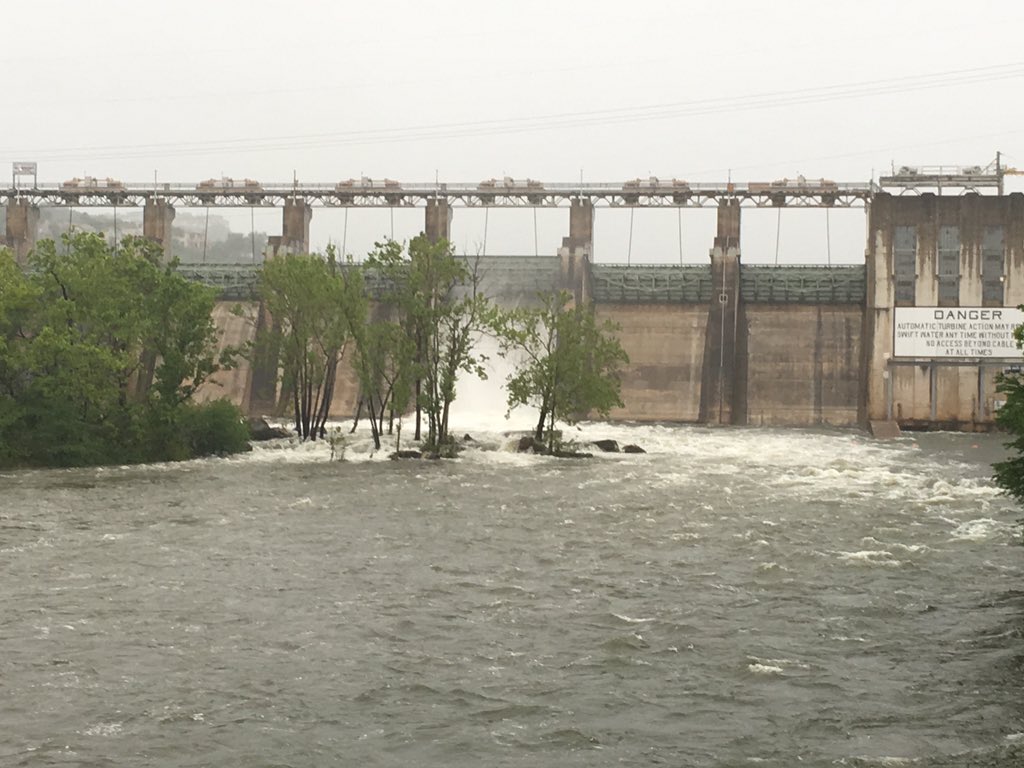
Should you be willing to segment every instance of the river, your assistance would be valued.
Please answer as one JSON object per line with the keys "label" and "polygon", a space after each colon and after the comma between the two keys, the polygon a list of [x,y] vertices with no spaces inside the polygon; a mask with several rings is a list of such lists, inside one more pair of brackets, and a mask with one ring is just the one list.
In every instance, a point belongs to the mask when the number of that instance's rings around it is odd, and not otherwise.
{"label": "river", "polygon": [[242,457],[150,466],[0,473],[0,765],[5,766],[636,766],[1018,766],[1024,763],[1024,554],[1014,522],[1020,511],[990,483],[991,462],[1004,456],[1000,437],[933,433],[880,442],[856,432],[587,424],[575,436],[639,443],[647,454],[604,454],[582,461],[518,455],[498,431],[482,431],[457,462],[393,462],[369,456],[365,437],[351,442],[341,463],[324,447],[269,443]]}

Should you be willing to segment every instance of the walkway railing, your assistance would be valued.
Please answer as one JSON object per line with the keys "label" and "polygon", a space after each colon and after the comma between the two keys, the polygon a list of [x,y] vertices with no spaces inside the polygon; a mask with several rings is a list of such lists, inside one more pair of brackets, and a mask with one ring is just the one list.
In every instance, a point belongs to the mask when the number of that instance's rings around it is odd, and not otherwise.
{"label": "walkway railing", "polygon": [[[837,266],[785,266],[741,265],[740,288],[743,302],[780,304],[809,303],[857,304],[864,302],[866,293],[866,271],[863,265]],[[600,303],[710,303],[717,295],[709,265],[630,265],[594,264],[591,269],[594,300]],[[551,256],[488,256],[480,259],[481,286],[486,293],[495,296],[532,295],[557,288],[560,271],[559,258]],[[224,299],[244,300],[254,298],[259,265],[245,264],[190,264],[179,265],[179,272],[189,279],[216,287]],[[368,277],[371,292],[378,293],[384,288]]]}

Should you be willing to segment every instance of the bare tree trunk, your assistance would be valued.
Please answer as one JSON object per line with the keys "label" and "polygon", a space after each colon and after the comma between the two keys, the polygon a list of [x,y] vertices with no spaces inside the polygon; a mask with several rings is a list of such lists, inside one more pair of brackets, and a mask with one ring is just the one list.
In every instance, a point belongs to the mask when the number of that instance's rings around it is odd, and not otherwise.
{"label": "bare tree trunk", "polygon": [[547,408],[546,404],[540,409],[540,417],[537,424],[534,437],[537,442],[541,442],[543,439],[543,434],[545,423],[547,419]]}
{"label": "bare tree trunk", "polygon": [[304,440],[309,438],[310,432],[310,417],[312,393],[312,384],[309,374],[309,367],[308,360],[304,360],[301,384],[302,412],[302,436]]}
{"label": "bare tree trunk", "polygon": [[371,434],[374,444],[375,449],[379,450],[381,446],[379,429],[375,417],[375,412],[372,393],[367,396],[367,409],[370,416]]}
{"label": "bare tree trunk", "polygon": [[383,435],[384,431],[384,418],[387,403],[385,399],[382,399],[379,404],[379,408],[377,416],[378,430],[379,434]]}
{"label": "bare tree trunk", "polygon": [[338,361],[336,353],[329,362],[325,374],[325,380],[320,404],[314,426],[317,433],[322,437],[325,435],[325,425],[330,413],[330,408],[333,398]]}
{"label": "bare tree trunk", "polygon": [[[416,415],[415,430],[414,439],[417,441],[421,440],[421,411],[422,377],[418,374],[415,383]],[[416,340],[416,354],[415,363],[417,367],[422,364],[425,354],[425,341],[421,330],[417,329]]]}
{"label": "bare tree trunk", "polygon": [[416,401],[415,418],[415,430],[414,439],[418,442],[421,438],[421,405],[420,401],[421,393],[421,381],[418,377],[415,383],[415,397]]}
{"label": "bare tree trunk", "polygon": [[301,412],[299,396],[299,390],[298,386],[292,386],[292,395],[296,428],[296,432],[301,436],[302,435],[301,424]]}
{"label": "bare tree trunk", "polygon": [[364,402],[364,399],[361,395],[357,403],[357,409],[354,418],[352,426],[350,430],[350,435],[356,431],[359,421],[360,416],[362,411]]}
{"label": "bare tree trunk", "polygon": [[554,404],[552,404],[549,415],[549,427],[548,432],[549,452],[554,452],[555,442],[555,409]]}

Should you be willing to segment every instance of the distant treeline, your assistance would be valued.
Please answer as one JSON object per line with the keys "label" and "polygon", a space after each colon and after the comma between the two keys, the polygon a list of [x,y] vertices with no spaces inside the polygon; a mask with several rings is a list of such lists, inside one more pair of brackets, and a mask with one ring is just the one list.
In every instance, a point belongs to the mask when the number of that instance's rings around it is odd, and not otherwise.
{"label": "distant treeline", "polygon": [[[261,261],[267,245],[267,236],[265,232],[246,233],[232,232],[228,222],[222,216],[210,215],[208,223],[205,216],[178,212],[172,231],[171,255],[183,262],[236,263],[249,263]],[[52,239],[58,242],[67,231],[100,233],[109,243],[129,235],[142,235],[142,211],[133,209],[115,216],[111,213],[91,213],[75,208],[43,208],[40,212],[39,239]]]}

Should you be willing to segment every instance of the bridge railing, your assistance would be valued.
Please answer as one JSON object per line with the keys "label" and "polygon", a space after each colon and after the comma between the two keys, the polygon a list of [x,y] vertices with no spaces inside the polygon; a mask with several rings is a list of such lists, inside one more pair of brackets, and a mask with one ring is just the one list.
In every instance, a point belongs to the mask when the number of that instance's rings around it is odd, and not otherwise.
{"label": "bridge railing", "polygon": [[205,264],[183,263],[178,266],[177,271],[187,279],[217,288],[223,299],[246,300],[255,298],[258,266],[249,264]]}
{"label": "bridge railing", "polygon": [[709,303],[714,295],[714,288],[710,265],[625,265],[593,264],[592,269],[592,286],[595,301],[611,303]]}
{"label": "bridge railing", "polygon": [[[743,302],[785,304],[806,303],[860,304],[866,297],[866,268],[862,265],[826,266],[792,266],[742,265],[740,271],[740,289]],[[633,265],[593,264],[591,273],[594,300],[606,303],[708,303],[717,297],[710,265]],[[480,258],[481,285],[485,293],[494,296],[531,296],[557,288],[561,265],[557,257],[494,256]],[[185,277],[217,288],[224,299],[246,300],[254,298],[259,266],[251,264],[192,264],[179,264],[179,272]],[[388,288],[384,280],[367,271],[365,278],[371,295],[381,296]]]}
{"label": "bridge railing", "polygon": [[781,304],[804,303],[859,304],[864,302],[866,294],[866,268],[862,265],[824,266],[794,266],[742,265],[740,272],[740,287],[742,300],[752,303],[777,303]]}

